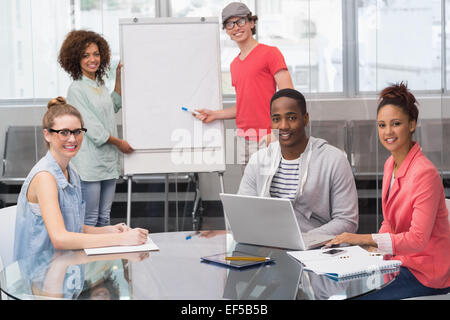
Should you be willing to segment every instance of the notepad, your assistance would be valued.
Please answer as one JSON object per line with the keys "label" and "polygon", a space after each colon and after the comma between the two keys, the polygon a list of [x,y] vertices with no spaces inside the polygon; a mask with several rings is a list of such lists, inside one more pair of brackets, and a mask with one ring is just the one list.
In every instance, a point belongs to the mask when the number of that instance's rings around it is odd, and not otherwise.
{"label": "notepad", "polygon": [[149,236],[146,243],[142,245],[130,246],[115,246],[95,248],[85,249],[84,250],[87,255],[100,255],[104,254],[127,253],[132,252],[151,251],[155,251],[159,250],[159,247],[154,243],[150,237]]}
{"label": "notepad", "polygon": [[338,279],[352,277],[358,275],[364,275],[371,274],[375,272],[382,272],[390,269],[394,270],[399,268],[401,261],[395,260],[383,260],[382,256],[372,254],[359,246],[353,246],[349,247],[345,247],[346,252],[344,254],[332,257],[324,256],[321,249],[305,251],[291,251],[287,253],[299,261],[304,265],[305,270],[313,271],[317,274],[323,274]]}

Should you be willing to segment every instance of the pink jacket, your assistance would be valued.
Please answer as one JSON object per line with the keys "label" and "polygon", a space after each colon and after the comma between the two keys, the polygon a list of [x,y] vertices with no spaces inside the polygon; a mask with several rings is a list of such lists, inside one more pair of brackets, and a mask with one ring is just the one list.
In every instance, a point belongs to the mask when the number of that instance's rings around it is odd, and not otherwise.
{"label": "pink jacket", "polygon": [[424,286],[435,288],[444,288],[450,286],[450,228],[442,181],[436,168],[422,152],[419,144],[416,142],[397,171],[394,182],[388,195],[388,190],[392,175],[394,163],[393,156],[389,157],[385,163],[382,190],[382,206],[384,220],[378,233],[389,233],[392,241],[393,253],[392,259],[402,260],[402,266],[407,267]]}

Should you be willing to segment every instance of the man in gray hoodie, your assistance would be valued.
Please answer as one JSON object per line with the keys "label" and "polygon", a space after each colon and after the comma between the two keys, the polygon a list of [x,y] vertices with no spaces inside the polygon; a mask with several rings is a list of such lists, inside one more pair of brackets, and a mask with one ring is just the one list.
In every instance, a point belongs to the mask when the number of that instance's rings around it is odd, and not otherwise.
{"label": "man in gray hoodie", "polygon": [[275,93],[271,100],[271,123],[272,129],[278,136],[278,141],[272,143],[266,148],[260,150],[252,156],[245,170],[239,189],[238,194],[265,197],[282,197],[291,199],[299,226],[302,232],[314,232],[335,235],[345,232],[355,233],[358,227],[358,199],[355,183],[351,169],[347,159],[342,151],[328,144],[326,140],[307,136],[305,128],[309,122],[305,99],[301,93],[293,89],[282,89]]}

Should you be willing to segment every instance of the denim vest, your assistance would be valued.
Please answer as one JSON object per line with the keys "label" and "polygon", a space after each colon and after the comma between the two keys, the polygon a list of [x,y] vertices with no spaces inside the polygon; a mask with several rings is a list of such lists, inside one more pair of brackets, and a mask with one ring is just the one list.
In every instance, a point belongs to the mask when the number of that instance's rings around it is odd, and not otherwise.
{"label": "denim vest", "polygon": [[27,192],[30,182],[36,174],[42,171],[46,171],[53,175],[56,181],[58,192],[58,200],[61,213],[64,221],[65,229],[70,232],[82,233],[83,229],[85,209],[85,205],[81,195],[81,188],[79,176],[69,163],[68,170],[71,183],[69,183],[63,173],[59,165],[55,160],[50,152],[48,152],[31,170],[22,186],[17,203],[17,210],[15,231],[14,252],[14,260],[16,260],[35,254],[44,250],[54,249],[49,237],[45,224],[41,215],[33,212],[27,199]]}

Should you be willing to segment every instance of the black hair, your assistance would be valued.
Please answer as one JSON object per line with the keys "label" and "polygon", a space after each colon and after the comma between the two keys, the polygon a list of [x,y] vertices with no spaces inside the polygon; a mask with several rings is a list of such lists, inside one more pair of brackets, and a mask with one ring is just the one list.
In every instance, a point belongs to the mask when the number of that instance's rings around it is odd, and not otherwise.
{"label": "black hair", "polygon": [[304,98],[303,94],[298,91],[294,89],[289,88],[285,88],[278,91],[273,95],[271,99],[270,104],[271,110],[272,108],[272,103],[277,99],[283,97],[287,97],[292,99],[296,101],[297,105],[300,109],[303,115],[305,115],[307,111],[305,98]]}
{"label": "black hair", "polygon": [[402,109],[404,113],[408,115],[410,121],[415,120],[417,123],[419,112],[417,105],[418,103],[416,99],[413,94],[409,91],[406,83],[400,82],[401,83],[394,84],[382,90],[380,94],[378,107],[377,108],[377,114],[382,107],[389,104],[396,106]]}

